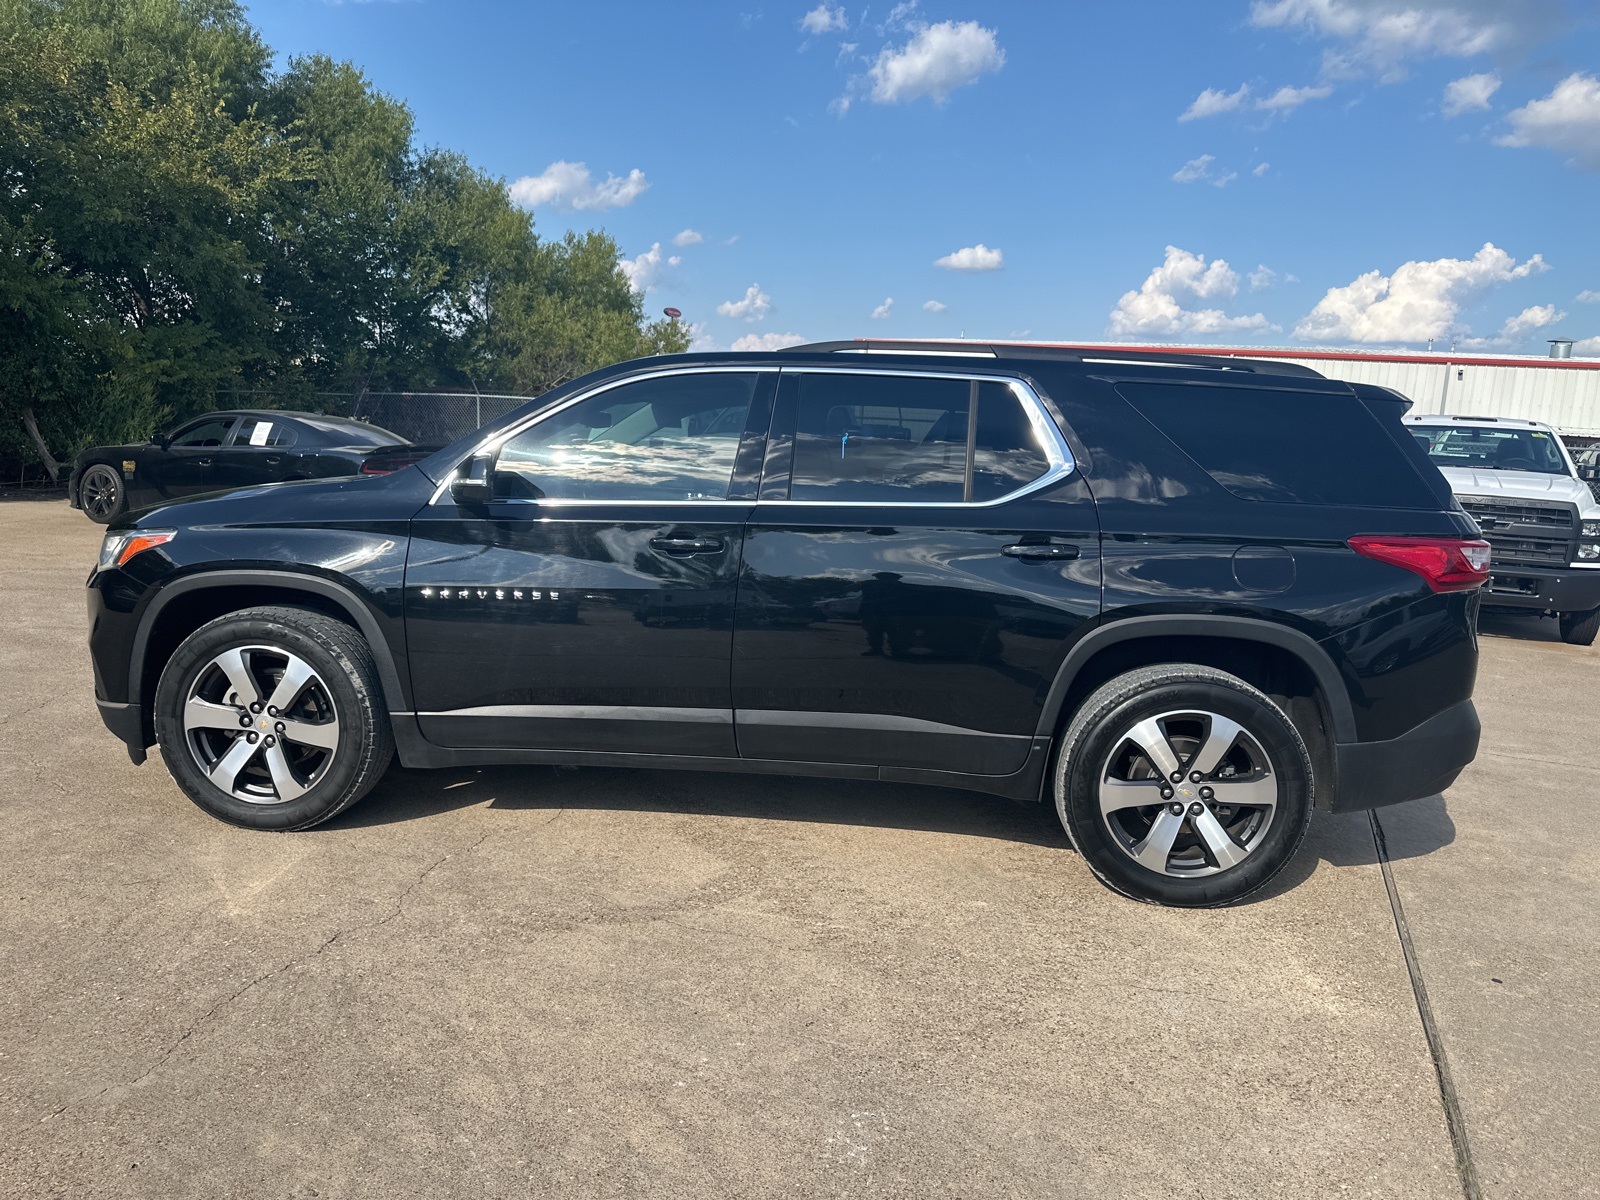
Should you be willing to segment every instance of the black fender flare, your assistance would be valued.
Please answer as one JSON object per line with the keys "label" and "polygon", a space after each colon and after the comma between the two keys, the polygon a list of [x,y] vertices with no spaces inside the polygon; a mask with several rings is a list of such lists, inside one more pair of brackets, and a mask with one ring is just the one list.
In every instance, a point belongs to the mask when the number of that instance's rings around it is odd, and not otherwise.
{"label": "black fender flare", "polygon": [[1047,695],[1036,734],[1053,737],[1067,693],[1083,666],[1095,655],[1113,644],[1156,637],[1211,637],[1258,642],[1284,650],[1294,655],[1310,670],[1326,700],[1336,744],[1358,741],[1354,713],[1344,681],[1327,651],[1306,633],[1275,622],[1255,618],[1221,615],[1195,614],[1138,616],[1116,619],[1087,632],[1068,652]]}
{"label": "black fender flare", "polygon": [[299,591],[332,601],[351,618],[368,643],[373,655],[388,708],[392,711],[404,711],[410,708],[407,692],[387,641],[368,605],[350,588],[328,579],[291,571],[261,570],[220,570],[185,576],[161,588],[151,600],[140,619],[131,647],[129,669],[130,683],[144,679],[144,662],[149,636],[162,610],[176,598],[193,592],[228,586],[264,586]]}

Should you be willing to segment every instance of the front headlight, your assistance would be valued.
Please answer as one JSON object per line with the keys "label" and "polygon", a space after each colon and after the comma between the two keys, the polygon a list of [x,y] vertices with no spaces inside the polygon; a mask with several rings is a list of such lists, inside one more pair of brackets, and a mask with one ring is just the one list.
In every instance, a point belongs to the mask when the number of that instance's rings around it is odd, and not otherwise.
{"label": "front headlight", "polygon": [[1581,542],[1578,547],[1578,560],[1583,561],[1600,561],[1600,542]]}
{"label": "front headlight", "polygon": [[122,566],[142,551],[170,542],[176,535],[176,530],[166,529],[137,529],[105,534],[96,570],[104,570]]}
{"label": "front headlight", "polygon": [[1600,520],[1584,520],[1581,524],[1581,532],[1580,536],[1585,539],[1592,539],[1600,541]]}

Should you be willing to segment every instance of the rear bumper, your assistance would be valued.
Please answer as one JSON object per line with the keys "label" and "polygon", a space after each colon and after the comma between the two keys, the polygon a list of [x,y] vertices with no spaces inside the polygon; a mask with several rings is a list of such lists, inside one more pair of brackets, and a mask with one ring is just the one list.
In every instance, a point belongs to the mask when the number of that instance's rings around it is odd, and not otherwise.
{"label": "rear bumper", "polygon": [[1600,569],[1575,568],[1555,570],[1496,563],[1491,566],[1491,580],[1481,593],[1483,606],[1562,612],[1586,611],[1600,606]]}
{"label": "rear bumper", "polygon": [[1465,700],[1447,708],[1401,736],[1387,741],[1349,743],[1336,746],[1338,765],[1338,789],[1326,807],[1335,812],[1357,811],[1390,805],[1436,794],[1450,786],[1475,756],[1482,728],[1472,700]]}

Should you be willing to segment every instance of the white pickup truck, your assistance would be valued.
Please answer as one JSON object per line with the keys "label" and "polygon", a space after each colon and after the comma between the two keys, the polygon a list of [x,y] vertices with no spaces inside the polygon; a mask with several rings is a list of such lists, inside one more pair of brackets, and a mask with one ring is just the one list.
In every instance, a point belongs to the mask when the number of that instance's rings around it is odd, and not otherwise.
{"label": "white pickup truck", "polygon": [[1553,428],[1530,421],[1503,418],[1425,415],[1404,417],[1406,425],[1440,469],[1464,510],[1475,518],[1492,548],[1491,578],[1483,597],[1484,606],[1536,611],[1557,617],[1563,641],[1590,646],[1600,631],[1600,505]]}

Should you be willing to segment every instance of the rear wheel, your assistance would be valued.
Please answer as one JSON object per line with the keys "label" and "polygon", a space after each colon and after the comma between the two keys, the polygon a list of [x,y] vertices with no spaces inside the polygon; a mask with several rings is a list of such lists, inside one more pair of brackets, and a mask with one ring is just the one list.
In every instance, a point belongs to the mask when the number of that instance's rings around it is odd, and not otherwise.
{"label": "rear wheel", "polygon": [[1110,681],[1084,701],[1063,737],[1055,778],[1057,812],[1072,842],[1096,876],[1113,889],[1140,900],[1176,906],[1213,906],[1237,901],[1264,885],[1288,863],[1303,839],[1310,817],[1313,787],[1312,768],[1305,745],[1291,720],[1268,696],[1237,677],[1199,664],[1173,664],[1136,669]]}
{"label": "rear wheel", "polygon": [[197,805],[224,821],[253,828],[281,830],[303,829],[327,820],[360,799],[382,775],[393,754],[392,734],[370,650],[357,630],[320,613],[290,607],[264,607],[229,614],[201,627],[178,648],[163,672],[156,693],[155,725],[164,760],[175,781]]}
{"label": "rear wheel", "polygon": [[91,520],[101,524],[107,524],[126,509],[126,495],[121,476],[107,464],[93,464],[83,472],[78,485],[78,496],[80,507]]}
{"label": "rear wheel", "polygon": [[1559,627],[1562,640],[1569,644],[1584,646],[1592,645],[1600,633],[1600,607],[1586,611],[1561,613],[1559,617]]}

